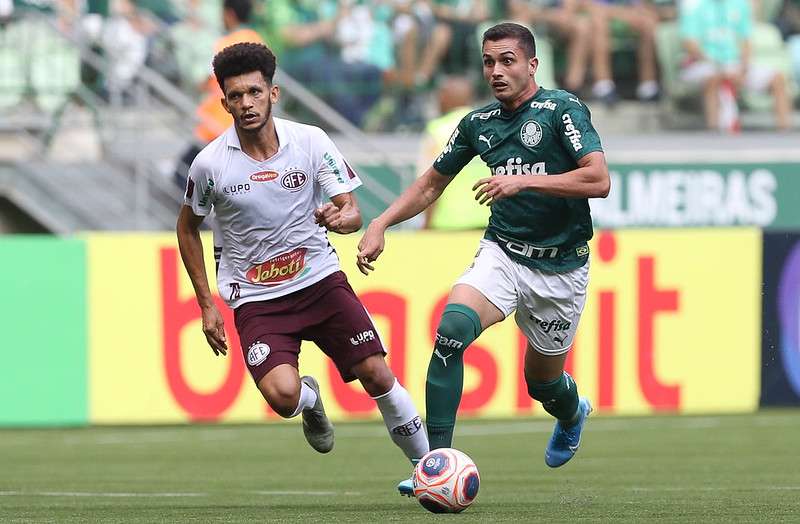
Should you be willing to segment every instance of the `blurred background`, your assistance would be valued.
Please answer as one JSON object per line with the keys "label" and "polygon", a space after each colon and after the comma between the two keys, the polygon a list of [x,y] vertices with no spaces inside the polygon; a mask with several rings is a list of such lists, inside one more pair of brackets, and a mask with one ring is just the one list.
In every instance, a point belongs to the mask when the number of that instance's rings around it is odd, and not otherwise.
{"label": "blurred background", "polygon": [[[4,324],[0,426],[274,420],[250,383],[240,359],[230,311],[225,313],[234,355],[215,361],[204,341],[191,288],[179,261],[173,231],[189,164],[200,149],[229,125],[209,63],[215,52],[236,41],[263,40],[277,53],[282,96],[275,114],[324,127],[365,181],[357,193],[366,222],[383,210],[431,162],[467,110],[492,101],[481,77],[480,40],[483,29],[509,19],[530,26],[536,35],[540,86],[570,90],[587,102],[603,141],[613,178],[611,196],[591,203],[596,227],[589,301],[569,367],[602,414],[701,413],[750,413],[764,406],[800,405],[800,113],[800,5],[797,0],[425,0],[0,0],[0,316]],[[469,264],[488,214],[471,200],[471,180],[490,174],[479,161],[467,168],[429,213],[396,228],[375,274],[365,279],[354,270],[356,235],[334,238],[343,266],[388,341],[391,364],[422,408],[425,374],[434,329],[450,285]],[[520,370],[523,342],[510,322],[487,331],[468,352],[463,413],[486,418],[543,414],[526,395]],[[314,349],[303,352],[302,369],[318,375],[335,419],[375,418],[373,403],[359,390],[344,384]]]}

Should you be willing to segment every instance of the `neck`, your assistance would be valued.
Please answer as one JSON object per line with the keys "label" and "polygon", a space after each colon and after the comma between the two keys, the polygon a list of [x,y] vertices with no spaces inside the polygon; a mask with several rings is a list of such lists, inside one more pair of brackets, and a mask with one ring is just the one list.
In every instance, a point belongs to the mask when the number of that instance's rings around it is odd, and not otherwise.
{"label": "neck", "polygon": [[522,105],[528,99],[535,95],[539,88],[539,87],[533,78],[527,88],[512,100],[505,102],[501,102],[501,106],[507,111],[512,112]]}
{"label": "neck", "polygon": [[266,124],[257,131],[252,132],[243,130],[237,126],[236,131],[238,137],[243,151],[252,158],[259,161],[264,161],[276,154],[279,148],[279,141],[275,127],[274,119],[270,116]]}

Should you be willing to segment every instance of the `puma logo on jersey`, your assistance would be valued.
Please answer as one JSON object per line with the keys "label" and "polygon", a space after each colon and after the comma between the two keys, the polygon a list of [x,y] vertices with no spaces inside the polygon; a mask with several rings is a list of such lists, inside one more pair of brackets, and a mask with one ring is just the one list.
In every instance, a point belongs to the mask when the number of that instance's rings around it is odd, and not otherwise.
{"label": "puma logo on jersey", "polygon": [[478,138],[480,143],[482,141],[487,143],[487,150],[492,148],[491,147],[491,140],[494,136],[494,134],[490,135],[487,139],[482,133]]}
{"label": "puma logo on jersey", "polygon": [[573,102],[574,102],[579,105],[582,105],[580,101],[576,98],[572,97],[570,97],[567,99]]}

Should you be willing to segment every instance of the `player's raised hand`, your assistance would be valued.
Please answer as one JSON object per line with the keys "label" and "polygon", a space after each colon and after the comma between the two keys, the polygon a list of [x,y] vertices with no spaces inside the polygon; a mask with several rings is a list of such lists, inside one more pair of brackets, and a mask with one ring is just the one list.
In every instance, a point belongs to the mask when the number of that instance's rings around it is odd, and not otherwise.
{"label": "player's raised hand", "polygon": [[475,198],[481,204],[491,205],[498,200],[512,196],[525,189],[525,183],[524,176],[511,176],[494,176],[481,179],[474,185],[472,189],[477,191]]}
{"label": "player's raised hand", "polygon": [[208,343],[216,355],[227,355],[227,348],[223,317],[215,305],[212,306],[201,308],[203,331],[206,337]]}
{"label": "player's raised hand", "polygon": [[359,269],[365,276],[375,269],[371,264],[379,257],[384,248],[385,242],[384,233],[385,229],[373,221],[368,227],[365,233],[362,237],[358,245],[359,252],[357,255],[357,265]]}
{"label": "player's raised hand", "polygon": [[339,232],[342,225],[342,218],[340,210],[335,204],[328,202],[315,210],[314,215],[315,224],[316,223],[330,231]]}

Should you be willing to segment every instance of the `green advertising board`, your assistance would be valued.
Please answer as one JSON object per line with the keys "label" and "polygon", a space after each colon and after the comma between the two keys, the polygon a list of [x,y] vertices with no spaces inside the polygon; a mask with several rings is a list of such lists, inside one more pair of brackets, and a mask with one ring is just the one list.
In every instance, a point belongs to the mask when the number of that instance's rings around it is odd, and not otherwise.
{"label": "green advertising board", "polygon": [[0,258],[3,270],[0,274],[0,288],[2,295],[0,302],[0,316],[4,328],[0,346],[2,374],[0,385],[0,425],[62,425],[83,424],[87,422],[87,342],[85,241],[78,239],[62,239],[46,236],[12,236],[3,238],[0,244]]}
{"label": "green advertising board", "polygon": [[611,164],[612,190],[607,198],[591,200],[592,215],[596,226],[604,228],[637,227],[689,227],[756,226],[768,229],[800,228],[800,163],[763,163]]}

